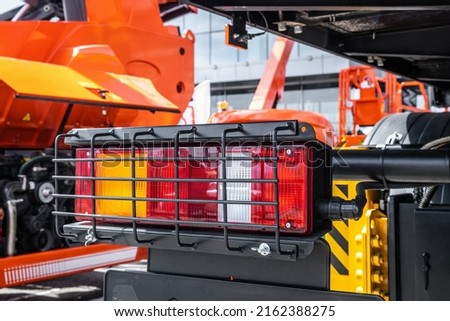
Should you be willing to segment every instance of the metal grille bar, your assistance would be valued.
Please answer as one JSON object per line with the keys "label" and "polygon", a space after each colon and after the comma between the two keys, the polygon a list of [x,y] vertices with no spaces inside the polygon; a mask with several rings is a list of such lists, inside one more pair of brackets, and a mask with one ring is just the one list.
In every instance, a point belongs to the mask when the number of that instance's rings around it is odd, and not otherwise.
{"label": "metal grille bar", "polygon": [[[138,137],[146,135],[153,135],[154,130],[151,128],[147,130],[134,133],[131,143],[131,159],[132,157],[131,163],[132,197],[134,199],[136,199],[136,184],[137,180],[136,175],[136,141]],[[153,244],[154,240],[152,239],[144,240],[140,239],[137,230],[137,221],[133,219],[138,218],[137,217],[137,209],[136,202],[137,201],[133,200],[132,205],[132,214],[133,218],[132,225],[134,238],[137,244]]]}
{"label": "metal grille bar", "polygon": [[[114,131],[114,129],[112,129],[105,133],[96,133],[92,136],[90,146],[90,154],[92,158],[95,153],[95,142],[97,137],[116,137]],[[113,237],[100,237],[97,232],[97,221],[96,217],[93,217],[92,222],[92,234],[94,238],[93,241],[100,240],[113,240]],[[91,176],[95,178],[95,164],[94,162],[90,162],[91,168]],[[91,201],[92,210],[95,215],[96,212],[96,202],[94,198],[92,198]],[[92,184],[92,195],[96,195],[96,188],[95,184]]]}
{"label": "metal grille bar", "polygon": [[[122,181],[145,182],[201,182],[224,182],[225,179],[221,178],[213,179],[191,178],[177,178],[179,179],[171,178],[138,178],[108,177],[103,177],[81,176],[54,175],[53,178],[60,180],[78,180],[101,181]],[[245,181],[245,183],[276,183],[277,181],[273,179],[231,179],[226,179],[226,183],[227,182],[241,182]]]}
{"label": "metal grille bar", "polygon": [[[59,220],[61,216],[55,215],[55,227],[56,233],[59,237],[73,239],[78,236],[75,234],[66,233],[60,230],[61,225]],[[60,153],[60,147],[61,141],[67,137],[72,137],[77,135],[75,134],[61,134],[56,136],[55,143],[55,157],[59,157]],[[59,195],[59,189],[60,179],[54,179],[54,194]],[[56,212],[60,207],[60,198],[55,196],[55,206]],[[59,164],[63,162],[55,162],[55,173],[59,173]],[[58,161],[63,161],[62,159]]]}
{"label": "metal grille bar", "polygon": [[[222,162],[221,160],[222,176],[223,180],[220,182],[222,185],[222,195],[223,200],[227,200],[227,171],[226,148],[223,147],[226,146],[226,138],[228,133],[237,132],[242,132],[243,128],[240,124],[233,128],[225,129],[222,134],[221,147],[222,145]],[[229,239],[228,227],[224,225],[223,230],[226,248],[230,251],[241,251],[241,247],[231,247]],[[223,216],[224,223],[228,223],[228,203],[222,204]]]}
{"label": "metal grille bar", "polygon": [[[289,251],[284,252],[281,248],[280,233],[280,223],[279,206],[278,202],[279,198],[279,192],[278,185],[276,182],[273,186],[274,194],[274,198],[277,204],[274,206],[275,214],[275,233],[277,252],[281,255],[290,255],[293,253]],[[275,128],[272,133],[272,142],[273,140],[272,148],[272,155],[278,155],[278,151],[277,136],[279,132],[288,129],[292,129],[292,124],[289,123],[284,126],[280,126]],[[274,160],[273,173],[273,178],[278,181],[278,159]]]}
{"label": "metal grille bar", "polygon": [[[182,130],[178,131],[175,135],[174,144],[174,149],[175,153],[174,154],[176,158],[174,161],[175,164],[174,171],[176,181],[175,182],[175,199],[179,199],[179,159],[178,161],[179,153],[180,135],[187,134],[193,134],[198,129],[194,126],[187,130]],[[193,243],[184,243],[181,241],[180,230],[180,224],[178,221],[180,220],[179,203],[181,202],[175,202],[175,231],[176,235],[177,243],[180,247],[191,247],[195,248],[197,244]]]}

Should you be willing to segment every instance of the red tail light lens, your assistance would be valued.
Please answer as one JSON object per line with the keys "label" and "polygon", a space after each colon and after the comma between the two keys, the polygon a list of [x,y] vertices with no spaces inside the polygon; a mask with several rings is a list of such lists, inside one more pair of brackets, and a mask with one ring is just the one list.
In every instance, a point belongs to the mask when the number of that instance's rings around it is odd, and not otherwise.
{"label": "red tail light lens", "polygon": [[[93,195],[93,180],[89,179],[80,179],[76,180],[75,187],[75,195]],[[92,213],[92,200],[85,198],[77,198],[75,202],[75,213],[87,214]],[[96,166],[92,162],[82,161],[76,163],[75,176],[82,176],[89,177],[90,175],[92,166]],[[76,159],[83,159],[90,158],[90,154],[89,150],[85,149],[79,149],[76,153]]]}
{"label": "red tail light lens", "polygon": [[[227,147],[225,167],[220,159],[222,152],[219,147],[181,147],[176,162],[174,148],[152,148],[139,150],[139,157],[146,160],[136,160],[135,170],[136,182],[135,196],[136,202],[136,216],[156,219],[175,220],[177,210],[181,221],[191,222],[195,227],[195,222],[223,222],[226,210],[228,223],[242,223],[242,229],[247,229],[253,225],[272,227],[277,224],[276,217],[278,211],[280,231],[306,234],[310,232],[312,224],[312,171],[308,147],[302,146],[279,147],[276,157],[272,154],[272,147]],[[117,149],[99,150],[95,152],[95,158],[102,158],[97,161],[79,161],[76,166],[76,175],[88,178],[76,180],[76,195],[95,196],[96,214],[112,216],[132,216],[131,181],[123,178],[131,178],[131,152]],[[94,200],[87,198],[76,198],[76,213],[92,213]],[[77,158],[89,158],[89,149],[78,149]],[[92,172],[93,165],[96,179],[94,194],[92,181],[88,179]],[[108,177],[108,180],[98,179]],[[114,154],[115,160],[111,159]]]}

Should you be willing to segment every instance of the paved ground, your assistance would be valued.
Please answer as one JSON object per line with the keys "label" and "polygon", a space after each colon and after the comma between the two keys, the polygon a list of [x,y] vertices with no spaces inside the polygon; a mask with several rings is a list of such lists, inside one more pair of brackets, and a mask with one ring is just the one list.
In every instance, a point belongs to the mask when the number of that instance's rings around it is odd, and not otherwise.
{"label": "paved ground", "polygon": [[[106,269],[99,269],[94,271],[47,281],[9,288],[4,288],[0,289],[0,301],[61,301],[75,301],[102,300],[103,294],[103,277]],[[118,267],[122,268],[145,271],[146,265],[145,261],[121,265]]]}
{"label": "paved ground", "polygon": [[103,294],[102,286],[103,286],[103,272],[89,272],[63,278],[20,286],[11,288],[6,288],[0,289],[0,300],[30,301],[43,300],[55,301],[58,300],[91,300],[101,298]]}

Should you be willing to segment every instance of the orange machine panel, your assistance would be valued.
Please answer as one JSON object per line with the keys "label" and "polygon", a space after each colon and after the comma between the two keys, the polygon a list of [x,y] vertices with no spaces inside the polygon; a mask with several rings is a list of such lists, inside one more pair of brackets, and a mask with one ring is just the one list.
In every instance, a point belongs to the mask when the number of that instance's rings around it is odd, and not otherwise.
{"label": "orange machine panel", "polygon": [[[129,126],[176,124],[182,114],[172,112],[160,111],[131,103],[131,96],[153,85],[158,97],[162,96],[175,105],[177,110],[182,113],[191,98],[193,90],[193,48],[194,36],[189,32],[182,36],[178,34],[176,28],[164,26],[160,17],[157,2],[134,0],[86,0],[88,22],[62,22],[34,21],[0,22],[0,31],[2,38],[0,45],[0,56],[16,58],[23,62],[29,61],[68,66],[75,73],[81,75],[89,81],[79,84],[87,89],[89,82],[100,83],[103,87],[114,88],[114,93],[109,91],[102,93],[113,99],[113,93],[124,98],[124,107],[133,107],[133,109],[121,108],[117,105],[99,104],[95,107],[87,107],[81,104],[75,93],[66,99],[56,99],[52,101],[27,99],[18,101],[16,91],[8,83],[13,77],[16,83],[21,83],[26,87],[33,86],[33,93],[56,91],[56,89],[45,87],[61,78],[60,71],[47,69],[28,71],[18,67],[12,71],[7,60],[0,61],[0,70],[10,70],[0,76],[0,126],[9,131],[8,135],[0,134],[0,148],[44,148],[51,147],[55,136],[76,127]],[[95,86],[91,90],[92,94],[102,95]],[[6,64],[5,68],[1,68],[1,64]],[[141,79],[149,79],[147,83]]]}

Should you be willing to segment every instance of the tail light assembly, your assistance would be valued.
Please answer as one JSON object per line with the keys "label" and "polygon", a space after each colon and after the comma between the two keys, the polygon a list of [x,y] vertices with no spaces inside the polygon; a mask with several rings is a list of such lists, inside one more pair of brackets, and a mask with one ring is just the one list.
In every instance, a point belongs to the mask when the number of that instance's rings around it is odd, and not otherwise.
{"label": "tail light assembly", "polygon": [[[58,216],[73,216],[80,222],[65,228],[66,232],[82,227],[89,230],[90,238],[94,240],[116,240],[119,229],[130,232],[135,242],[153,244],[167,237],[175,238],[178,246],[197,246],[200,242],[185,242],[194,237],[205,240],[213,238],[225,239],[226,249],[239,250],[232,245],[234,239],[272,239],[278,251],[283,252],[282,240],[301,240],[320,237],[329,227],[329,220],[315,209],[318,200],[330,198],[331,177],[329,167],[331,155],[327,146],[316,140],[313,128],[307,124],[294,121],[281,122],[160,127],[145,128],[85,129],[74,130],[57,138],[56,147],[61,139],[74,150],[74,158],[56,158],[56,208],[54,214]],[[59,194],[57,181],[73,179],[75,186],[75,195]],[[75,163],[75,176],[58,175],[58,165],[61,161]],[[74,213],[59,207],[61,199],[74,198]]]}

